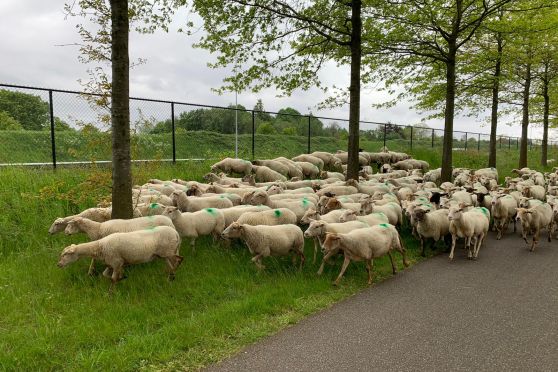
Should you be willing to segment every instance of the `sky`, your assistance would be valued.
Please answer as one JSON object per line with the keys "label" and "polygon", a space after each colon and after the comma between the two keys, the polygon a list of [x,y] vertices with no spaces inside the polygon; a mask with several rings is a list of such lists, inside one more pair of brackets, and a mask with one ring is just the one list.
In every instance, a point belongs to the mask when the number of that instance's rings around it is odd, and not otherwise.
{"label": "sky", "polygon": [[[88,65],[78,62],[78,47],[71,44],[80,43],[75,24],[82,22],[81,18],[66,18],[63,9],[65,1],[55,0],[1,0],[0,5],[0,64],[0,83],[74,90],[81,90],[78,79],[86,79]],[[216,58],[206,51],[191,47],[201,36],[201,31],[191,37],[176,31],[184,24],[187,17],[196,17],[182,12],[176,15],[168,33],[158,32],[152,35],[132,34],[130,38],[130,59],[145,58],[147,63],[130,70],[130,92],[132,96],[215,105],[227,105],[235,103],[235,93],[219,95],[211,90],[220,86],[227,73],[224,69],[213,70],[206,65]],[[276,111],[285,107],[293,107],[303,114],[311,111],[314,115],[346,119],[348,115],[348,106],[318,111],[317,105],[326,97],[321,90],[297,91],[290,97],[277,97],[276,90],[268,89],[258,93],[242,92],[238,93],[238,103],[250,109],[261,98],[267,111]],[[362,91],[361,121],[388,122],[405,125],[419,123],[426,114],[422,114],[411,108],[411,103],[403,101],[388,109],[376,109],[371,107],[372,103],[384,102],[387,95],[369,88]],[[329,64],[320,73],[320,77],[327,85],[348,86],[349,69]],[[488,133],[490,129],[479,119],[456,116],[454,130]],[[520,127],[500,124],[498,134],[520,136]],[[424,123],[433,128],[443,128],[442,120],[428,120]],[[541,130],[533,128],[530,135],[534,138],[541,138]]]}

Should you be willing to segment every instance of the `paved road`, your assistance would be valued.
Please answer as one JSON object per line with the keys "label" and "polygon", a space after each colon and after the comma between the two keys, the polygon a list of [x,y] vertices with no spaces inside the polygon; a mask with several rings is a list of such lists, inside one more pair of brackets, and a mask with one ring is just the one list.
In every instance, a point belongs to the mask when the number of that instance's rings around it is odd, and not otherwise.
{"label": "paved road", "polygon": [[508,235],[498,242],[492,234],[481,251],[477,262],[466,260],[464,250],[459,249],[454,262],[450,264],[445,254],[417,265],[326,310],[308,318],[296,325],[245,349],[237,355],[210,369],[216,371],[434,371],[558,371],[558,243],[542,241],[535,253],[529,253],[524,242],[516,236]]}

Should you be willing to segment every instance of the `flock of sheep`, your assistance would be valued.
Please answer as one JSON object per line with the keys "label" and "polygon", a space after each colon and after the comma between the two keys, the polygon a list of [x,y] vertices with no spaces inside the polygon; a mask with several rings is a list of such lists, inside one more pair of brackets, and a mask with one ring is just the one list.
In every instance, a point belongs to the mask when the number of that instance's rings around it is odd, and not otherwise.
{"label": "flock of sheep", "polygon": [[320,250],[324,253],[318,274],[322,273],[325,264],[335,255],[344,255],[344,261],[335,283],[339,282],[351,261],[365,261],[368,274],[368,283],[372,282],[373,259],[388,255],[395,274],[394,251],[401,253],[404,266],[408,265],[403,244],[398,230],[406,223],[411,229],[413,236],[420,239],[422,254],[425,255],[425,242],[444,240],[451,249],[449,258],[453,259],[457,239],[462,237],[470,259],[476,259],[491,224],[500,239],[511,223],[521,222],[523,239],[532,234],[531,251],[535,249],[541,229],[547,229],[549,242],[558,216],[558,204],[554,201],[558,192],[558,173],[545,174],[526,168],[514,171],[518,177],[506,177],[505,186],[498,185],[498,170],[491,168],[474,170],[459,168],[453,171],[454,181],[440,183],[441,169],[430,170],[427,162],[413,159],[405,153],[393,152],[383,148],[380,153],[359,152],[360,170],[359,181],[345,179],[347,153],[314,152],[289,159],[281,157],[275,159],[250,161],[227,158],[213,165],[204,178],[207,183],[177,179],[166,181],[154,179],[133,189],[135,218],[128,220],[111,220],[111,208],[90,208],[76,215],[56,219],[48,231],[52,234],[64,231],[68,235],[85,232],[91,242],[70,245],[62,251],[58,266],[63,267],[83,257],[92,258],[89,274],[95,273],[95,259],[107,265],[103,275],[111,279],[111,292],[115,283],[122,279],[124,266],[147,262],[157,258],[165,258],[171,280],[183,259],[180,255],[181,239],[190,239],[193,251],[197,237],[209,235],[227,247],[234,238],[243,241],[253,256],[252,260],[258,268],[265,268],[261,259],[270,256],[292,256],[293,264],[298,260],[301,268],[305,261],[304,238],[314,239],[314,262]]}

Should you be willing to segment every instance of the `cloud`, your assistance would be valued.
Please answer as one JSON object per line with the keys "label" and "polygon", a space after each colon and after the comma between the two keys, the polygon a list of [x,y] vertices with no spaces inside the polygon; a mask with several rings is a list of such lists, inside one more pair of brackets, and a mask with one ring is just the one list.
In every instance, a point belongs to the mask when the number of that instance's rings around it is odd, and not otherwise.
{"label": "cloud", "polygon": [[[0,9],[3,18],[0,24],[0,35],[11,35],[0,39],[0,47],[3,57],[0,61],[0,82],[37,86],[80,90],[77,80],[87,78],[87,66],[77,62],[78,48],[74,46],[58,46],[80,42],[74,25],[83,20],[76,18],[65,19],[63,12],[64,1],[56,0],[33,1],[29,0],[1,0]],[[130,41],[131,58],[145,58],[148,62],[131,70],[131,95],[143,97],[216,105],[234,104],[235,94],[217,95],[212,90],[220,85],[227,72],[226,70],[212,70],[206,66],[214,58],[208,51],[193,48],[192,44],[199,39],[199,35],[187,36],[175,31],[191,16],[182,11],[171,26],[169,33],[158,32],[153,35],[132,35]],[[278,98],[275,89],[267,89],[257,94],[246,92],[239,92],[238,102],[248,108],[253,107],[258,98],[262,99],[267,110],[276,111],[289,105],[302,113],[312,111],[314,115],[348,119],[348,107],[317,111],[316,105],[325,98],[323,92],[317,89],[296,92],[290,97]],[[399,124],[414,124],[420,122],[423,116],[409,108],[410,102],[400,102],[397,106],[387,109],[373,109],[370,104],[386,99],[385,93],[364,89],[362,96],[361,120],[380,122],[391,122]],[[321,78],[329,84],[344,85],[348,82],[348,68],[328,64],[320,74]],[[488,127],[481,127],[480,121],[467,117],[456,117],[455,130],[488,133]],[[520,136],[520,128],[500,125],[499,133]],[[429,120],[425,123],[432,128],[443,128],[443,120]],[[541,135],[536,127],[532,135]]]}

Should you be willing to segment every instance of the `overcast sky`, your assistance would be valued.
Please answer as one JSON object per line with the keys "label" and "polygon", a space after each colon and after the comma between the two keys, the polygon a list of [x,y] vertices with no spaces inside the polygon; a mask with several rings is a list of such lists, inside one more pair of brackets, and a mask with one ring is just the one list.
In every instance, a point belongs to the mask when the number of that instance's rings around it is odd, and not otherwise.
{"label": "overcast sky", "polygon": [[[0,0],[0,6],[0,82],[54,88],[80,90],[77,80],[87,78],[87,66],[77,61],[78,53],[77,46],[59,46],[80,42],[75,26],[82,19],[65,17],[63,12],[64,0]],[[130,74],[130,93],[134,96],[182,101],[215,105],[227,105],[235,102],[234,94],[218,95],[210,90],[219,86],[227,71],[210,69],[205,65],[214,59],[208,52],[190,47],[200,34],[189,37],[175,31],[184,23],[185,15],[183,11],[177,16],[168,33],[159,32],[153,35],[132,35],[130,42],[130,58],[145,58],[148,62],[132,70]],[[266,110],[273,111],[289,106],[305,113],[311,111],[316,115],[344,118],[348,118],[348,107],[318,111],[315,106],[325,98],[320,90],[297,91],[290,97],[278,98],[274,90],[270,89],[256,94],[241,92],[238,97],[238,103],[252,109],[258,98],[262,99]],[[372,103],[386,100],[382,93],[367,89],[362,93],[361,120],[402,124],[414,124],[420,122],[422,115],[409,108],[409,102],[402,102],[391,109],[381,110],[371,108]],[[329,65],[321,73],[321,77],[327,84],[348,85],[348,69]],[[478,120],[458,117],[455,122],[455,130],[488,133],[489,129]],[[520,128],[500,125],[499,134],[520,135]],[[430,120],[425,123],[434,128],[443,128],[443,122]],[[536,127],[532,133],[534,137],[539,137],[539,131]]]}

